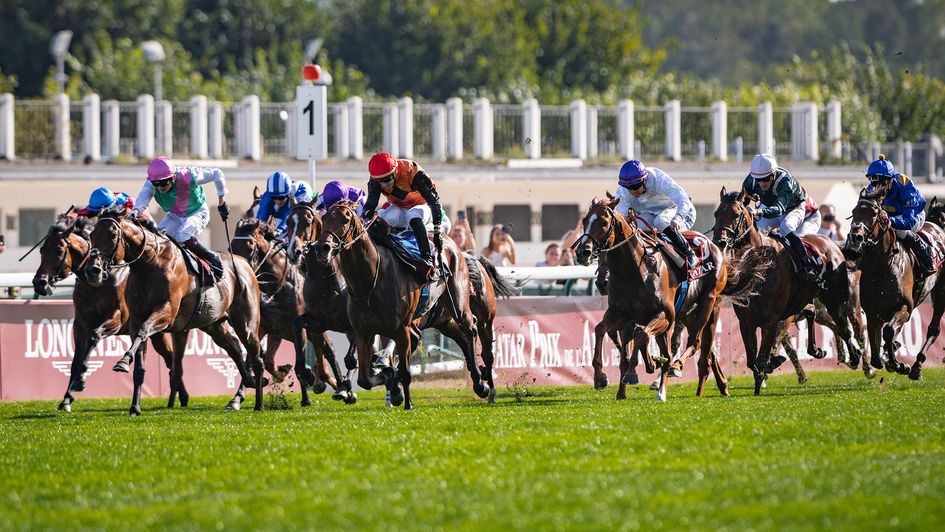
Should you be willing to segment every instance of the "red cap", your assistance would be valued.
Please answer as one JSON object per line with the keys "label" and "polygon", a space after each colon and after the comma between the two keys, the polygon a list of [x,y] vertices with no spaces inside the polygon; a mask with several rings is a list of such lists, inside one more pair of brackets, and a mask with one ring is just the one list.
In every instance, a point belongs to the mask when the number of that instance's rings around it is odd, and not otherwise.
{"label": "red cap", "polygon": [[302,76],[304,80],[311,81],[315,81],[319,79],[321,75],[321,69],[319,65],[315,64],[304,65],[302,72]]}
{"label": "red cap", "polygon": [[380,179],[386,177],[394,171],[398,160],[391,154],[384,152],[380,152],[373,155],[370,160],[368,166],[369,172],[371,179]]}

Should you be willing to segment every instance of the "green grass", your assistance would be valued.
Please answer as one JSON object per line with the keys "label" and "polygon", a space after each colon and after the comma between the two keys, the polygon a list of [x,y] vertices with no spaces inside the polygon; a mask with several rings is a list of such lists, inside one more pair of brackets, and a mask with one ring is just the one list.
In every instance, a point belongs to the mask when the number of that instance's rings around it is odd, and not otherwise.
{"label": "green grass", "polygon": [[720,398],[713,386],[706,398],[695,398],[692,384],[672,385],[668,403],[657,404],[648,388],[632,387],[627,401],[615,402],[613,385],[602,393],[585,387],[521,389],[501,388],[497,405],[480,404],[468,389],[416,390],[416,411],[385,410],[381,393],[362,393],[358,405],[346,407],[319,395],[314,406],[302,410],[293,396],[293,410],[223,412],[224,398],[194,398],[187,410],[165,411],[162,400],[145,400],[142,418],[127,417],[128,400],[78,400],[71,415],[53,413],[55,402],[0,403],[0,528],[144,528],[417,529],[549,528],[614,529],[858,529],[897,528],[941,530],[945,524],[945,370],[932,369],[917,383],[883,373],[884,380],[866,381],[859,372],[814,373],[808,386],[798,387],[791,376],[775,377],[761,398],[752,397],[748,379],[735,379],[734,398]]}

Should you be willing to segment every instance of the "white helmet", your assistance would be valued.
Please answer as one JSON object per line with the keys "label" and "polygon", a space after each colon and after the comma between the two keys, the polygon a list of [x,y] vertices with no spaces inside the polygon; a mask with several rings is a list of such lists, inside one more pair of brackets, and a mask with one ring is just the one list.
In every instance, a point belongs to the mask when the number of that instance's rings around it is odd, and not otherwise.
{"label": "white helmet", "polygon": [[775,157],[769,154],[758,154],[751,160],[750,171],[751,175],[756,179],[762,179],[777,171],[778,166]]}
{"label": "white helmet", "polygon": [[287,196],[290,192],[293,183],[289,176],[285,172],[277,171],[268,178],[266,192],[272,196]]}

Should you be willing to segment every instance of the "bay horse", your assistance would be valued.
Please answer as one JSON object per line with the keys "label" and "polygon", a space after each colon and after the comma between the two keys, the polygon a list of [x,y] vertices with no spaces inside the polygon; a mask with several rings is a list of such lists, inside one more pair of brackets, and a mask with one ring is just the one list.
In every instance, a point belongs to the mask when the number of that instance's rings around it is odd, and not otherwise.
{"label": "bay horse", "polygon": [[[945,310],[945,275],[939,270],[922,280],[917,277],[918,266],[915,257],[898,242],[895,231],[882,205],[883,190],[871,195],[864,190],[852,213],[851,227],[844,250],[866,281],[862,286],[862,304],[867,320],[867,335],[871,352],[871,362],[874,367],[905,375],[914,380],[921,378],[921,367],[940,332],[940,321]],[[911,368],[896,359],[896,352],[900,346],[897,340],[903,326],[910,318],[914,309],[927,297],[931,299],[933,311],[924,342]],[[934,252],[945,253],[945,233],[937,224],[926,222],[920,231],[929,237]]]}
{"label": "bay horse", "polygon": [[[40,249],[41,262],[32,281],[36,296],[51,296],[57,282],[75,272],[76,278],[72,299],[74,308],[73,332],[74,351],[70,374],[63,400],[57,406],[58,410],[70,412],[74,401],[73,392],[84,391],[89,356],[101,340],[109,336],[127,334],[129,310],[125,295],[128,274],[127,270],[118,270],[98,289],[88,283],[81,269],[91,249],[89,238],[92,221],[82,215],[73,219],[61,215],[56,224],[50,227],[48,236]],[[169,370],[173,367],[171,349],[167,335],[159,334],[152,338],[152,345],[164,360]],[[176,386],[171,386],[168,408],[172,408],[178,395],[181,407],[186,407],[189,402],[189,395],[181,380]],[[144,351],[147,345],[142,344],[139,350]]]}
{"label": "bay horse", "polygon": [[[311,405],[306,389],[321,383],[321,388],[315,388],[317,393],[321,393],[326,383],[336,390],[332,397],[338,400],[345,400],[350,404],[356,402],[356,397],[345,384],[347,378],[339,370],[325,329],[317,332],[312,330],[307,338],[297,336],[295,329],[295,322],[306,313],[308,308],[304,288],[309,279],[296,264],[284,241],[276,238],[270,224],[254,218],[242,220],[238,223],[231,247],[236,254],[244,257],[255,270],[263,294],[261,304],[262,328],[269,341],[265,358],[270,373],[275,369],[273,359],[278,346],[284,338],[290,340],[296,348],[296,374],[302,389],[302,406]],[[305,349],[309,339],[315,351],[318,382],[305,363]],[[293,366],[289,365],[278,369],[277,379],[281,381]],[[315,305],[323,309],[327,301],[315,301]]]}
{"label": "bay horse", "polygon": [[[430,286],[427,311],[418,317],[423,288],[408,267],[387,247],[376,245],[368,234],[368,228],[356,213],[356,203],[342,201],[330,207],[322,220],[323,227],[315,243],[316,258],[326,264],[338,256],[340,269],[348,288],[347,315],[357,334],[358,385],[366,389],[385,384],[391,393],[391,403],[397,406],[402,402],[405,410],[414,409],[410,394],[410,356],[419,342],[421,328],[432,326],[457,343],[464,354],[474,391],[479,398],[488,398],[492,392],[487,374],[485,383],[476,362],[473,348],[477,327],[469,303],[469,270],[464,256],[449,238],[443,240],[443,262],[450,271],[441,281]],[[393,339],[399,364],[397,375],[388,367],[376,374],[371,373],[372,347],[375,334]],[[386,223],[376,216],[367,224]],[[398,382],[404,389],[400,393]]]}
{"label": "bay horse", "polygon": [[[766,377],[778,366],[771,363],[775,346],[784,339],[787,324],[803,312],[808,326],[808,354],[815,358],[823,358],[826,353],[815,344],[814,325],[811,312],[805,309],[817,299],[826,308],[826,314],[821,315],[821,320],[837,334],[838,358],[844,345],[849,349],[852,368],[858,367],[862,352],[854,345],[850,330],[852,321],[855,332],[860,318],[857,303],[857,284],[855,274],[845,266],[842,252],[835,242],[820,235],[806,235],[800,238],[814,247],[823,259],[825,266],[823,291],[814,283],[795,271],[789,249],[773,238],[759,233],[754,219],[747,207],[752,198],[743,191],[729,192],[723,187],[720,192],[720,204],[715,213],[714,241],[727,253],[752,249],[771,257],[771,265],[762,273],[765,280],[758,288],[758,292],[746,301],[738,302],[734,306],[749,366],[755,378],[755,395],[759,394]],[[786,349],[799,375],[803,374],[793,349]],[[863,370],[868,377],[873,375],[864,359]],[[762,332],[760,346],[755,331],[760,328]],[[736,269],[745,268],[734,259]]]}
{"label": "bay horse", "polygon": [[[92,249],[85,270],[89,283],[99,288],[116,269],[124,267],[130,269],[125,296],[135,303],[129,306],[129,333],[132,338],[131,347],[120,362],[134,361],[134,391],[129,414],[140,415],[140,389],[145,377],[144,356],[137,350],[147,338],[159,332],[168,332],[172,335],[173,353],[172,384],[181,382],[182,363],[188,332],[193,329],[203,330],[230,356],[240,373],[243,385],[256,388],[256,410],[262,410],[264,378],[258,333],[260,320],[259,304],[260,296],[258,283],[249,264],[241,257],[224,257],[224,272],[220,280],[208,287],[201,287],[198,278],[189,270],[181,249],[165,235],[153,232],[124,210],[102,213],[91,234]],[[241,351],[241,344],[252,363],[255,377],[246,368]]]}
{"label": "bay horse", "polygon": [[[701,396],[710,367],[722,396],[729,395],[728,384],[714,351],[715,326],[720,312],[723,291],[728,280],[719,249],[706,239],[707,255],[718,267],[691,283],[677,315],[675,302],[688,275],[671,265],[658,249],[661,244],[637,227],[635,212],[631,209],[626,218],[614,210],[620,200],[614,199],[609,201],[594,199],[583,220],[584,232],[578,239],[576,255],[580,264],[587,265],[599,254],[606,253],[610,274],[608,286],[608,307],[601,321],[595,326],[595,348],[593,362],[596,388],[607,382],[602,370],[602,341],[607,331],[620,331],[623,344],[627,345],[635,337],[643,334],[655,337],[663,360],[657,399],[665,402],[667,382],[671,369],[679,372],[687,359],[700,352],[697,394]],[[675,360],[670,347],[678,325],[686,328],[688,333],[686,351]],[[625,377],[631,363],[623,351],[620,362],[621,376],[617,399],[625,399]]]}

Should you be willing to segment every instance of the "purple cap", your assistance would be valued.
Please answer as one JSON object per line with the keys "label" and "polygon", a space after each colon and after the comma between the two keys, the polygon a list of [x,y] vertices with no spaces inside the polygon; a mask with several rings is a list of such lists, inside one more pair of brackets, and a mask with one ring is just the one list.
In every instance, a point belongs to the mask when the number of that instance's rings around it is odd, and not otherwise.
{"label": "purple cap", "polygon": [[630,186],[639,184],[645,182],[647,178],[647,169],[641,161],[637,160],[630,160],[623,164],[618,175],[618,184],[622,186]]}

